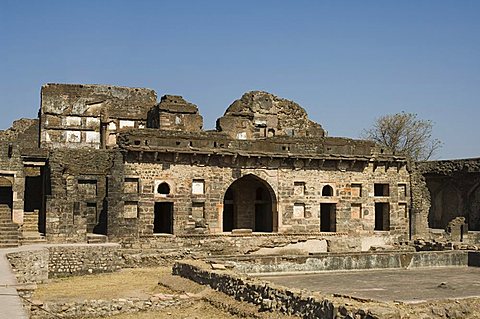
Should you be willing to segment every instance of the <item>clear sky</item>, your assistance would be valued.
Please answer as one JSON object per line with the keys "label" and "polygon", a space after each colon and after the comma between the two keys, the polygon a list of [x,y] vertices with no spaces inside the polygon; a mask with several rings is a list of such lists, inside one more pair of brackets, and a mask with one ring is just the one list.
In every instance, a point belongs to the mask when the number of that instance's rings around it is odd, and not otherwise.
{"label": "clear sky", "polygon": [[216,118],[221,116],[230,103],[249,90],[264,90],[295,101],[306,109],[311,119],[322,124],[331,136],[357,137],[379,116],[403,111],[417,113],[419,118],[433,120],[434,135],[445,143],[436,158],[480,157],[480,1],[473,0],[331,1],[227,0],[183,1],[111,0],[53,1],[0,0],[0,129],[8,128],[13,120],[22,117],[36,117],[40,101],[39,94],[42,83],[96,83],[150,88],[156,90],[159,97],[164,94],[179,94],[199,106],[206,128],[214,128]]}

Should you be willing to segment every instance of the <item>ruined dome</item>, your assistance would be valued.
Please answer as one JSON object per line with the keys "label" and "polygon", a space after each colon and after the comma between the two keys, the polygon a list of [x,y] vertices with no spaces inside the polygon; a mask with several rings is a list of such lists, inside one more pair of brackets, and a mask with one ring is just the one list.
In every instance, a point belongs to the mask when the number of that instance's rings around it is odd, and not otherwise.
{"label": "ruined dome", "polygon": [[313,136],[323,137],[325,133],[320,124],[314,122],[309,119],[305,110],[298,104],[292,101],[278,97],[270,93],[262,91],[253,91],[245,93],[240,99],[234,101],[227,109],[223,117],[217,119],[217,130],[225,132],[234,138],[241,139],[251,139],[278,136],[296,136],[298,137]]}

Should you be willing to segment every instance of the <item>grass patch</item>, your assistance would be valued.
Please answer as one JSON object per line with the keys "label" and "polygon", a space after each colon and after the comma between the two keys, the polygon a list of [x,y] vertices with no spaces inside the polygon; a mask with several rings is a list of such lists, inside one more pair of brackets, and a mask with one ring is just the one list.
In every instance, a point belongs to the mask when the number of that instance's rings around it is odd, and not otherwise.
{"label": "grass patch", "polygon": [[114,273],[101,274],[55,279],[48,283],[39,285],[34,294],[34,298],[43,301],[78,301],[88,299],[110,299],[131,297],[144,298],[154,293],[162,292],[167,293],[173,293],[169,289],[158,285],[159,279],[164,276],[168,276],[171,272],[171,269],[167,267],[156,267],[154,268],[124,269]]}

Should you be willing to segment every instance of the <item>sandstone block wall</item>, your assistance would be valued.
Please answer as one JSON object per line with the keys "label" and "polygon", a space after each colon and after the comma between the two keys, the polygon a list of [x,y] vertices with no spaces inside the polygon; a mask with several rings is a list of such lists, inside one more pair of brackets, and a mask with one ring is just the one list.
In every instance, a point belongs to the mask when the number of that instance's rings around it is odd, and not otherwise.
{"label": "sandstone block wall", "polygon": [[7,257],[15,274],[18,283],[43,283],[52,278],[64,277],[118,271],[123,265],[123,258],[118,244],[101,244],[91,245],[53,245],[39,249],[32,248],[31,250],[12,253],[8,253]]}
{"label": "sandstone block wall", "polygon": [[[128,195],[128,204],[137,205],[137,215],[126,214],[132,219],[136,220],[141,234],[153,234],[154,207],[156,202],[173,202],[174,218],[173,234],[183,234],[195,227],[194,215],[196,207],[202,206],[204,221],[211,233],[221,233],[223,229],[222,219],[225,193],[233,182],[244,176],[254,175],[267,183],[273,192],[274,212],[274,231],[285,232],[320,232],[320,204],[334,204],[336,208],[336,232],[373,232],[375,224],[375,203],[384,203],[389,205],[390,231],[395,234],[408,234],[408,226],[410,203],[409,174],[405,167],[400,168],[383,165],[378,166],[372,163],[365,167],[343,171],[336,169],[318,169],[313,168],[297,169],[279,167],[237,168],[222,165],[214,166],[196,166],[180,163],[162,164],[126,161],[125,167],[125,184],[134,179],[138,184],[138,192]],[[387,184],[389,189],[389,196],[375,196],[374,192],[375,184]],[[162,183],[167,183],[170,188],[170,194],[160,194],[157,187]],[[194,193],[193,188],[196,181],[204,184],[203,193]],[[332,196],[321,195],[324,186],[329,186],[333,188]],[[301,205],[302,210],[295,212],[295,207]]]}
{"label": "sandstone block wall", "polygon": [[146,127],[147,112],[156,104],[156,94],[153,90],[102,85],[47,84],[42,87],[41,98],[40,121],[41,125],[40,138],[41,146],[48,148],[66,147],[71,148],[100,148],[115,145],[116,131],[130,127],[142,128]]}

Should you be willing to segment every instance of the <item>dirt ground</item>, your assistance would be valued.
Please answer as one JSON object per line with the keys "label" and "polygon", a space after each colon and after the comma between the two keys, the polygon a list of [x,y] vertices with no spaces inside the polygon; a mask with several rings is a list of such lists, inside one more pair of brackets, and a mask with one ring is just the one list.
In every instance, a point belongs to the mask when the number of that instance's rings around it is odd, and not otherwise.
{"label": "dirt ground", "polygon": [[168,318],[191,319],[212,319],[263,318],[267,319],[280,318],[298,318],[275,313],[259,312],[258,307],[244,302],[240,302],[224,294],[181,277],[173,276],[169,267],[155,267],[157,268],[125,269],[115,273],[56,279],[46,284],[39,285],[32,298],[44,302],[63,302],[99,299],[105,300],[119,298],[145,298],[157,294],[183,294],[187,293],[193,295],[191,302],[180,306],[172,306],[161,311],[143,312],[117,315],[108,317],[114,319],[161,319]]}

